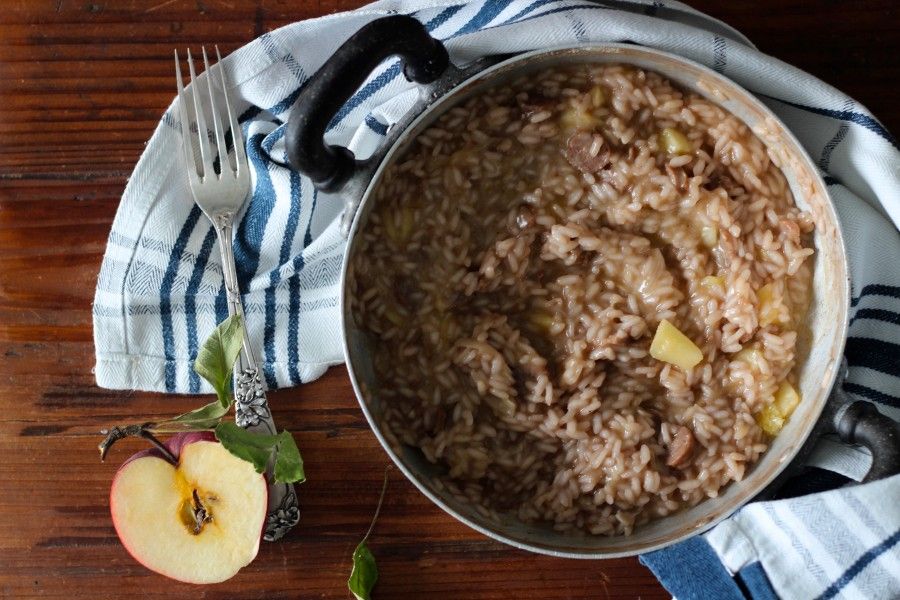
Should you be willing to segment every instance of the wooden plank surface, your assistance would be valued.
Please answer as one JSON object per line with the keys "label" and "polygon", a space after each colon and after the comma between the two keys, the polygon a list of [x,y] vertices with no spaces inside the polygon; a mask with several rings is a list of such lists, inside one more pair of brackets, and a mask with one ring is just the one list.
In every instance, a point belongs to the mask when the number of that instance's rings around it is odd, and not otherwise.
{"label": "wooden plank surface", "polygon": [[[197,404],[195,399],[103,390],[93,385],[90,304],[104,245],[125,181],[163,111],[172,98],[171,48],[216,43],[227,52],[280,25],[361,5],[361,0],[148,0],[6,0],[0,4],[0,456],[0,596],[78,598],[147,597],[260,598],[345,598],[350,554],[372,515],[386,458],[359,413],[344,368],[334,368],[317,382],[270,396],[280,424],[295,432],[306,461],[309,482],[300,487],[302,525],[284,542],[264,545],[257,560],[226,584],[199,589],[165,580],[135,563],[119,544],[108,516],[107,491],[118,462],[139,445],[123,443],[105,465],[96,460],[97,429],[109,424],[181,411]],[[666,592],[635,559],[594,562],[570,561],[527,554],[488,540],[442,514],[394,470],[382,515],[371,543],[381,572],[376,598],[667,598]],[[693,4],[743,30],[761,49],[816,74],[867,105],[895,134],[900,128],[900,16],[893,0],[818,3],[702,0]]]}

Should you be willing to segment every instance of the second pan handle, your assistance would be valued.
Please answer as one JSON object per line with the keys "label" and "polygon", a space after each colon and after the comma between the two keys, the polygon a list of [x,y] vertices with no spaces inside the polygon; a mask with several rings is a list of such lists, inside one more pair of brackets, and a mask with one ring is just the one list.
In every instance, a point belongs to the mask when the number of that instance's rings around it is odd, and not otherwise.
{"label": "second pan handle", "polygon": [[293,168],[310,178],[319,190],[336,193],[353,174],[358,164],[352,152],[345,147],[328,145],[324,141],[324,135],[330,122],[375,68],[386,58],[396,55],[400,57],[404,75],[408,80],[421,84],[429,84],[439,78],[449,65],[449,56],[443,44],[430,36],[423,24],[410,16],[396,15],[378,19],[367,24],[348,39],[309,80],[301,91],[288,120],[285,140],[288,158]]}

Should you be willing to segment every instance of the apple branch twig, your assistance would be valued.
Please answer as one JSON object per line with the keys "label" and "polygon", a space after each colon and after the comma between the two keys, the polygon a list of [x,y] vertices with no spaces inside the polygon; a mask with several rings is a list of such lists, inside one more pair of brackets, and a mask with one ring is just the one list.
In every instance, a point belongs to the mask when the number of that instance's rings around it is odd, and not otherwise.
{"label": "apple branch twig", "polygon": [[149,441],[156,449],[160,451],[165,459],[173,465],[177,465],[178,461],[171,451],[158,439],[151,433],[154,423],[148,421],[148,423],[128,425],[120,427],[116,426],[107,431],[101,431],[101,433],[107,435],[98,447],[100,452],[101,461],[104,460],[109,449],[115,442],[128,437],[140,437]]}

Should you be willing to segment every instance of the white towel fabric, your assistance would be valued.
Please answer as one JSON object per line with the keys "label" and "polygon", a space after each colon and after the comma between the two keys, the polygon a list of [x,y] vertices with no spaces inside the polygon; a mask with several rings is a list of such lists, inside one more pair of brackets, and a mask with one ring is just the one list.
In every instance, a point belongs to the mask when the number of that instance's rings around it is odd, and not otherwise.
{"label": "white towel fabric", "polygon": [[[497,0],[493,1],[385,0],[356,11],[295,23],[260,37],[223,60],[238,107],[253,171],[253,195],[240,216],[234,243],[250,337],[259,353],[269,388],[292,386],[319,377],[328,366],[341,362],[338,275],[344,243],[337,228],[340,199],[315,192],[309,181],[287,168],[283,141],[284,125],[302,82],[353,32],[376,17],[397,13],[413,14],[447,45],[453,61],[460,65],[483,56],[582,43],[627,41],[668,51],[707,65],[758,95],[793,131],[824,174],[844,227],[851,262],[853,319],[846,353],[851,371],[844,388],[853,395],[876,402],[882,411],[900,420],[900,176],[900,154],[896,141],[862,105],[814,77],[758,51],[746,38],[724,24],[679,3],[643,0]],[[210,391],[191,369],[198,344],[227,313],[220,262],[212,228],[192,202],[181,160],[177,110],[170,105],[139,162],[121,200],[102,265],[93,307],[97,382],[101,387],[191,393]],[[381,65],[341,111],[327,135],[329,142],[346,145],[363,158],[379,145],[386,131],[412,104],[417,94],[401,74],[395,59]],[[866,469],[867,455],[824,443],[816,450],[816,462],[858,478]],[[889,536],[900,528],[897,485],[893,486],[894,502],[873,517]],[[778,591],[791,595],[815,591],[813,587],[778,587],[781,578],[771,577]],[[890,589],[900,596],[899,568],[894,568]],[[753,519],[746,508],[739,519]]]}

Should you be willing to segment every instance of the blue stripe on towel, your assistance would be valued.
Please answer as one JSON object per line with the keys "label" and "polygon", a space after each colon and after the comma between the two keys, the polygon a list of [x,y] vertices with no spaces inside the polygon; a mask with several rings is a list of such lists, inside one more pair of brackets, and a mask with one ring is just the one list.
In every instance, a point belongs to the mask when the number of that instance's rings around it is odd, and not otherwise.
{"label": "blue stripe on towel", "polygon": [[277,162],[270,156],[275,144],[283,138],[286,132],[286,125],[279,125],[275,130],[266,135],[261,145],[262,150],[265,152],[266,158],[273,162]]}
{"label": "blue stripe on towel", "polygon": [[[275,205],[276,199],[274,188],[268,169],[268,162],[265,157],[267,153],[264,146],[267,134],[257,134],[250,137],[247,147],[248,160],[253,164],[257,177],[256,187],[237,230],[234,241],[234,252],[239,289],[246,293],[258,269],[260,257],[260,251],[268,222]],[[275,375],[266,370],[268,352],[264,345],[263,372],[268,384],[274,387],[274,382],[269,380]],[[264,302],[268,303],[270,293],[274,295],[274,290],[266,289]],[[270,325],[267,320],[264,327],[264,333]]]}
{"label": "blue stripe on towel", "polygon": [[[255,105],[250,105],[238,118],[238,122],[241,124],[252,120],[264,110],[260,107]],[[230,146],[229,140],[229,136],[231,129],[226,133],[226,146]]]}
{"label": "blue stripe on towel", "polygon": [[364,121],[365,125],[369,127],[375,133],[382,136],[386,135],[388,128],[386,124],[382,123],[376,119],[373,115],[370,114],[365,117]]}
{"label": "blue stripe on towel", "polygon": [[[532,15],[515,21],[517,23],[525,22],[554,14],[563,13],[579,10],[609,10],[607,7],[599,5],[584,4],[580,5],[559,7],[551,10],[546,11],[536,15]],[[494,27],[510,24],[510,22],[505,22],[495,26],[487,27],[484,29],[490,29]]]}
{"label": "blue stripe on towel", "polygon": [[[288,371],[291,382],[295,385],[301,383],[301,379],[298,368],[299,356],[299,318],[300,296],[300,272],[304,267],[303,249],[297,254],[297,264],[288,284],[288,331],[287,335],[288,343]],[[311,231],[312,219],[316,209],[317,201],[317,190],[313,189],[312,204],[310,211],[310,215],[303,241],[304,250],[311,242]],[[296,185],[298,199],[302,193],[302,182],[298,173],[291,172],[291,179],[292,197],[294,197],[293,189]]]}
{"label": "blue stripe on towel", "polygon": [[[275,205],[275,191],[266,161],[274,146],[284,135],[286,127],[282,125],[264,137],[259,145],[259,153],[252,152],[257,147],[253,142],[262,136],[254,136],[248,149],[248,157],[256,167],[257,183],[254,199],[262,194],[263,204],[249,205],[254,209],[262,209],[254,215],[260,220],[254,227],[255,234],[249,237],[249,246],[254,249],[261,248],[263,238]],[[266,289],[264,295],[264,310],[262,371],[268,387],[274,389],[277,385],[273,364],[276,360],[275,351],[275,285],[277,281],[272,281],[272,277],[279,277],[278,269],[274,269],[270,277],[270,285]],[[235,259],[238,264],[239,281],[242,262],[238,257],[243,248],[242,241],[248,241],[240,232],[252,214],[249,208],[238,229],[237,243],[235,247]],[[257,254],[252,270],[248,269],[240,283],[240,288],[245,291],[259,267],[259,258]],[[290,220],[299,209],[292,203],[291,215],[287,219],[290,227]]]}
{"label": "blue stripe on towel", "polygon": [[465,5],[461,3],[460,5],[450,6],[441,11],[441,12],[425,24],[427,30],[432,31],[438,28],[460,11]]}
{"label": "blue stripe on towel", "polygon": [[850,382],[843,382],[843,388],[845,391],[856,395],[861,396],[873,401],[900,409],[900,398],[885,393],[874,389],[870,387]]}
{"label": "blue stripe on towel", "polygon": [[227,294],[224,282],[223,280],[215,300],[215,310],[217,323],[220,323],[225,320],[228,316]]}
{"label": "blue stripe on towel", "polygon": [[274,115],[278,115],[286,111],[293,106],[303,88],[302,85],[298,87],[286,97],[278,103],[269,109],[269,112]]}
{"label": "blue stripe on towel", "polygon": [[[211,225],[209,230],[205,236],[196,260],[188,285],[185,300],[185,307],[186,325],[188,340],[188,348],[191,364],[196,360],[198,349],[196,314],[196,295],[199,287],[216,238],[215,230]],[[193,368],[189,368],[189,393],[198,393],[200,383],[198,374]]]}
{"label": "blue stripe on towel", "polygon": [[718,73],[723,73],[727,63],[727,43],[724,37],[715,34],[714,39],[714,45],[713,52],[714,60],[713,69]]}
{"label": "blue stripe on towel", "polygon": [[[848,123],[841,123],[833,137],[827,142],[823,148],[817,166],[823,171],[827,171],[830,165],[831,158],[834,151],[840,143],[844,140],[849,129]],[[854,102],[848,98],[844,105],[844,110],[851,110],[854,106]]]}
{"label": "blue stripe on towel", "polygon": [[366,84],[344,104],[328,125],[328,129],[332,129],[356,108],[374,94],[383,88],[396,78],[402,71],[399,61],[392,64],[380,74]]}
{"label": "blue stripe on towel", "polygon": [[264,158],[262,144],[266,136],[265,134],[256,134],[251,137],[247,145],[248,157],[255,169],[257,176],[257,184],[252,197],[248,202],[247,209],[238,227],[234,242],[234,252],[240,289],[246,293],[258,267],[260,256],[260,248],[265,232],[265,228],[275,203],[275,191],[268,170],[268,161]]}
{"label": "blue stripe on towel", "polygon": [[859,296],[851,299],[851,307],[857,306],[863,297],[871,295],[886,296],[896,298],[900,298],[900,287],[878,284],[870,284],[863,287]]}
{"label": "blue stripe on towel", "polygon": [[469,21],[453,34],[454,37],[479,30],[483,28],[492,21],[506,8],[512,3],[512,0],[495,0],[483,3],[481,7],[471,20]]}
{"label": "blue stripe on towel", "polygon": [[900,345],[872,338],[862,337],[848,337],[845,351],[845,355],[850,366],[859,366],[869,368],[896,377],[900,377]]}
{"label": "blue stripe on towel", "polygon": [[277,385],[277,380],[274,370],[273,363],[276,359],[276,353],[274,345],[275,333],[275,311],[276,291],[275,284],[280,280],[277,269],[274,269],[270,278],[270,285],[266,288],[264,296],[265,317],[264,318],[264,335],[263,346],[262,369],[266,384],[269,389],[274,389]]}
{"label": "blue stripe on towel", "polygon": [[171,313],[171,292],[180,262],[191,234],[202,213],[195,204],[191,210],[177,237],[170,255],[167,267],[160,286],[160,311],[162,327],[165,360],[165,380],[166,390],[170,392],[175,391],[175,346]]}
{"label": "blue stripe on towel", "polygon": [[266,32],[259,39],[260,43],[264,46],[266,53],[274,62],[277,61],[284,63],[288,70],[301,82],[306,79],[305,71],[302,67],[290,53],[285,53],[279,54],[278,50],[281,50],[276,45],[272,37],[271,32]]}
{"label": "blue stripe on towel", "polygon": [[[273,364],[277,359],[275,347],[276,291],[281,280],[280,267],[270,271],[270,284],[267,288],[265,296],[264,362],[263,369],[269,389],[277,387],[277,383]],[[284,265],[289,261],[294,239],[296,235],[300,218],[302,197],[302,188],[300,184],[300,176],[295,172],[291,171],[289,176],[290,182],[290,195],[291,207],[282,240],[279,256],[279,265]]]}
{"label": "blue stripe on towel", "polygon": [[[310,213],[310,218],[307,224],[307,228],[304,236],[303,247],[304,249],[309,246],[312,242],[312,236],[311,231],[313,219],[313,214],[314,216],[316,210],[318,198],[318,190],[314,188],[312,198],[312,205]],[[299,179],[298,184],[299,186]]]}
{"label": "blue stripe on towel", "polygon": [[526,7],[516,14],[505,21],[504,24],[512,23],[517,21],[537,9],[550,4],[556,4],[561,0],[537,0]]}
{"label": "blue stripe on towel", "polygon": [[860,573],[881,555],[890,549],[900,541],[900,530],[896,530],[892,535],[876,546],[868,550],[819,596],[817,600],[828,600],[836,596]]}
{"label": "blue stripe on towel", "polygon": [[804,111],[859,125],[881,137],[900,151],[900,145],[888,130],[874,118],[868,115],[849,110],[838,110],[807,106],[764,94],[758,95],[774,100],[778,102]]}
{"label": "blue stripe on towel", "polygon": [[753,600],[779,600],[760,562],[755,562],[741,569],[738,573],[739,578],[749,592]]}
{"label": "blue stripe on towel", "polygon": [[851,325],[858,320],[864,319],[877,320],[898,325],[900,325],[900,313],[884,309],[866,308],[859,308],[850,321],[850,325]]}

